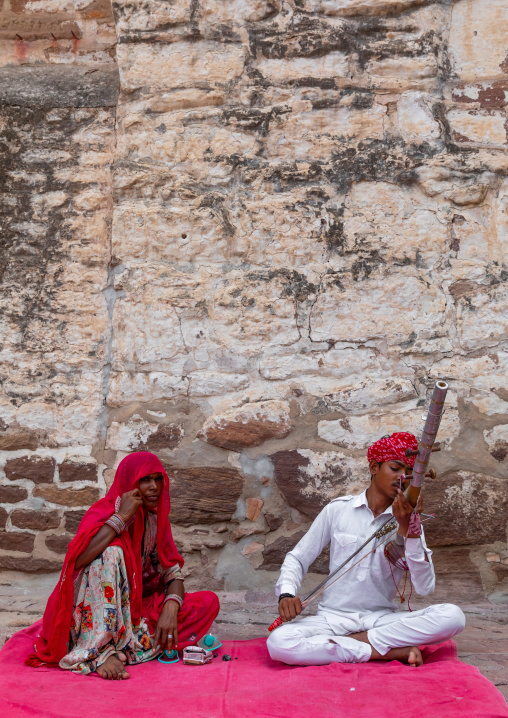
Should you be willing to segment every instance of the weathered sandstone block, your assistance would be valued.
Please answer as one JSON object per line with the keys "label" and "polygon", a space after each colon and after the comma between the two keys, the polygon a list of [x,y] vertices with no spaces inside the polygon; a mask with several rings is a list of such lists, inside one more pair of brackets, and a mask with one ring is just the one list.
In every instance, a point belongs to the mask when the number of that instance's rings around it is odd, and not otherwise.
{"label": "weathered sandstone block", "polygon": [[31,553],[34,546],[35,534],[21,531],[6,531],[0,532],[0,549],[11,551],[17,551],[25,553]]}
{"label": "weathered sandstone block", "polygon": [[[436,575],[436,591],[433,595],[433,601],[446,602],[451,594],[457,597],[457,603],[470,604],[476,601],[483,601],[485,596],[480,571],[471,559],[467,548],[452,548],[447,547],[442,549],[438,547],[434,551],[433,559]],[[426,528],[431,522],[426,523]]]}
{"label": "weathered sandstone block", "polygon": [[[424,281],[423,276],[400,272],[391,278],[386,273],[374,272],[369,276],[373,268],[358,268],[361,274],[366,273],[363,283],[359,284],[341,276],[329,276],[313,308],[311,320],[313,341],[351,341],[364,342],[378,338],[401,344],[416,339],[428,339],[432,336],[442,336],[446,302],[442,290]],[[386,281],[390,281],[391,293],[385,296]],[[387,315],[391,316],[389,322],[384,321]]]}
{"label": "weathered sandstone block", "polygon": [[275,438],[283,438],[289,434],[292,426],[289,414],[289,405],[284,402],[266,402],[247,404],[237,409],[233,409],[222,414],[216,414],[206,421],[198,435],[202,439],[208,443],[227,449],[239,451],[248,446],[258,446],[268,439]]}
{"label": "weathered sandstone block", "polygon": [[54,485],[47,485],[35,486],[34,497],[40,497],[51,503],[54,503],[66,506],[89,506],[100,498],[98,489],[90,487],[79,489],[61,489]]}
{"label": "weathered sandstone block", "polygon": [[446,474],[433,481],[426,482],[424,489],[425,510],[431,513],[436,513],[436,519],[425,523],[425,532],[430,546],[492,543],[506,540],[506,526],[508,519],[508,501],[507,480],[464,471],[451,474]]}
{"label": "weathered sandstone block", "polygon": [[59,554],[65,554],[67,550],[69,544],[73,537],[72,535],[68,534],[63,534],[59,535],[53,534],[47,537],[45,541],[45,545],[53,552]]}
{"label": "weathered sandstone block", "polygon": [[96,482],[98,480],[97,473],[97,465],[93,462],[80,462],[67,460],[58,466],[60,482],[77,481],[92,481]]}
{"label": "weathered sandstone block", "polygon": [[175,424],[160,424],[156,430],[148,436],[146,442],[142,445],[149,451],[156,452],[162,450],[171,450],[176,448],[179,444],[183,435],[183,429],[179,426]]}
{"label": "weathered sandstone block", "polygon": [[65,519],[65,531],[72,534],[76,534],[80,523],[86,511],[69,511],[64,513]]}
{"label": "weathered sandstone block", "polygon": [[31,456],[28,456],[17,459],[12,459],[7,461],[4,468],[5,473],[8,479],[12,480],[23,479],[29,479],[36,483],[47,483],[53,480],[56,463],[54,459],[47,457]]}
{"label": "weathered sandstone block", "polygon": [[0,502],[5,503],[17,503],[24,500],[28,497],[28,493],[26,489],[21,487],[15,486],[0,486]]}
{"label": "weathered sandstone block", "polygon": [[507,144],[507,134],[505,125],[506,119],[505,113],[501,111],[472,109],[470,110],[453,110],[448,113],[447,118],[450,124],[452,135],[452,139],[459,144],[465,144],[472,143],[489,147],[503,146]]}
{"label": "weathered sandstone block", "polygon": [[38,440],[36,434],[31,432],[9,428],[7,431],[0,433],[0,450],[5,451],[14,451],[26,449],[33,450],[37,448],[38,444]]}
{"label": "weathered sandstone block", "polygon": [[60,524],[60,515],[55,511],[39,511],[20,509],[16,509],[10,513],[11,523],[16,527],[43,531],[54,528],[58,528]]}
{"label": "weathered sandstone block", "polygon": [[209,85],[223,85],[238,78],[243,71],[245,51],[242,47],[214,42],[203,43],[199,47],[194,43],[181,41],[168,44],[154,45],[144,42],[137,44],[121,44],[118,48],[118,54],[122,91],[127,92],[150,92],[157,91],[162,92],[205,82]]}
{"label": "weathered sandstone block", "polygon": [[297,509],[300,513],[313,520],[327,503],[340,496],[358,492],[367,487],[370,480],[367,461],[354,459],[338,452],[324,452],[320,454],[307,450],[298,450],[294,451],[281,451],[271,455],[275,470],[275,480],[277,485],[290,507]]}
{"label": "weathered sandstone block", "polygon": [[493,429],[484,431],[484,437],[488,444],[490,453],[497,461],[502,462],[505,460],[508,455],[508,425],[501,425],[493,428]]}
{"label": "weathered sandstone block", "polygon": [[506,38],[508,34],[508,19],[506,15],[506,6],[503,0],[463,0],[453,5],[450,30],[450,41],[449,50],[454,69],[464,81],[469,81],[481,78],[495,77],[506,71]]}
{"label": "weathered sandstone block", "polygon": [[[425,407],[416,407],[417,401],[401,403],[392,414],[382,412],[350,417],[332,421],[321,421],[318,425],[318,435],[323,439],[332,443],[338,444],[346,448],[365,449],[382,436],[397,431],[409,431],[419,436],[421,429],[425,421],[426,413]],[[458,435],[460,426],[457,408],[447,406],[440,425],[438,437],[439,441],[449,445]]]}
{"label": "weathered sandstone block", "polygon": [[167,468],[171,484],[171,496],[172,506],[170,514],[171,521],[178,525],[188,526],[193,523],[207,524],[230,520],[236,509],[237,502],[243,489],[242,473],[237,470],[230,468],[204,466],[185,468]]}
{"label": "weathered sandstone block", "polygon": [[[265,545],[263,552],[263,562],[259,568],[264,570],[279,571],[286,555],[298,542],[304,536],[304,532],[300,532],[286,537],[280,537],[270,544]],[[309,572],[324,574],[329,574],[329,550],[328,546],[309,568]]]}
{"label": "weathered sandstone block", "polygon": [[50,573],[58,571],[62,568],[63,560],[58,560],[29,556],[21,558],[18,556],[4,555],[0,555],[0,570],[12,570],[19,571],[22,565],[22,570],[31,573]]}
{"label": "weathered sandstone block", "polygon": [[263,500],[258,498],[251,497],[246,500],[246,506],[247,504],[246,513],[246,518],[252,521],[256,521],[259,516],[264,504]]}

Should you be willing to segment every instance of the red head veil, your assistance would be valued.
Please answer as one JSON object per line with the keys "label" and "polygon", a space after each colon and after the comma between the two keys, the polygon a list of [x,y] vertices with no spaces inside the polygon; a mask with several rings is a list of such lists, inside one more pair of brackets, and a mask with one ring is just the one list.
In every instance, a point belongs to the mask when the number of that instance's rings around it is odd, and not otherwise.
{"label": "red head veil", "polygon": [[[160,460],[150,452],[136,452],[125,457],[117,468],[113,484],[104,498],[93,504],[81,521],[77,535],[69,544],[59,582],[49,599],[44,615],[41,635],[36,638],[34,652],[26,660],[27,665],[57,664],[67,652],[73,611],[75,564],[78,557],[111,515],[115,513],[117,501],[124,493],[137,487],[139,479],[153,473],[161,473],[163,477],[163,486],[157,509],[157,550],[160,563],[165,569],[178,563],[182,567],[184,562],[175,545],[172,535],[169,519],[170,504],[169,479]],[[118,545],[123,549],[130,589],[130,605],[133,625],[138,625],[142,614],[142,541],[144,530],[145,509],[141,506],[126,531],[112,541],[111,545]]]}

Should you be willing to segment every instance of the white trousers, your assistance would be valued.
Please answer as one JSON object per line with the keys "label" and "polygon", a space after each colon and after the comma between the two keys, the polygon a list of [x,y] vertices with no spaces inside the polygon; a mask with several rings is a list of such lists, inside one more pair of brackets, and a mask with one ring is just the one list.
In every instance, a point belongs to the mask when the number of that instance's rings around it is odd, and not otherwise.
{"label": "white trousers", "polygon": [[[354,618],[343,616],[338,622],[336,614],[332,617],[335,628],[331,627],[325,613],[306,617],[283,624],[272,632],[266,642],[271,659],[294,665],[324,665],[333,662],[355,663],[369,661],[372,652],[371,645],[383,656],[392,648],[415,646],[443,642],[460,633],[465,625],[465,618],[461,609],[452,604],[437,604],[417,611],[409,612],[390,612],[375,618],[368,614],[361,616],[356,613]],[[366,630],[370,645],[351,638],[347,634],[359,632]],[[338,634],[337,624],[341,626]]]}

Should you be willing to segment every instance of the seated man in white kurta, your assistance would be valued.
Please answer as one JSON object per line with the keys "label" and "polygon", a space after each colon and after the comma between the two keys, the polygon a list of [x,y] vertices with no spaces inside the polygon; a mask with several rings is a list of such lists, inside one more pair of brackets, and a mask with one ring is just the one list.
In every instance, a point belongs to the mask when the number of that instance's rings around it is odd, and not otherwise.
{"label": "seated man in white kurta", "polygon": [[[303,665],[321,665],[333,662],[365,662],[371,660],[397,660],[417,667],[423,663],[419,645],[443,642],[462,631],[465,624],[464,614],[456,605],[439,603],[417,611],[396,611],[404,599],[397,586],[404,583],[404,570],[388,561],[382,548],[372,553],[372,545],[368,545],[345,570],[363,555],[369,554],[335,583],[324,591],[316,616],[307,616],[290,623],[301,611],[301,603],[296,594],[309,567],[326,546],[330,543],[330,573],[345,560],[393,514],[398,524],[395,550],[399,545],[401,554],[405,551],[405,560],[414,590],[422,597],[431,594],[435,587],[435,575],[431,556],[421,526],[409,533],[412,508],[401,491],[415,462],[414,457],[406,457],[405,450],[418,448],[416,437],[405,432],[398,432],[373,444],[367,454],[372,479],[369,488],[359,495],[341,497],[332,501],[320,513],[307,533],[285,558],[276,588],[283,625],[273,631],[266,642],[271,658],[290,664]],[[421,500],[417,508],[421,513]]]}

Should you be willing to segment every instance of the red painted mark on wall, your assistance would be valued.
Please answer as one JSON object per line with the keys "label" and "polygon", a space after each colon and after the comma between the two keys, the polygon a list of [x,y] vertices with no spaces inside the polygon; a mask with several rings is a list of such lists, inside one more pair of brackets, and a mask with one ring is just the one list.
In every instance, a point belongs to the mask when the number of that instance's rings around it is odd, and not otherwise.
{"label": "red painted mark on wall", "polygon": [[25,60],[27,53],[28,49],[28,45],[23,39],[20,35],[16,34],[15,41],[15,52],[17,60],[21,62]]}
{"label": "red painted mark on wall", "polygon": [[73,31],[71,31],[72,35],[72,48],[73,46],[72,52],[75,54],[77,54],[79,46],[79,38],[77,38]]}

